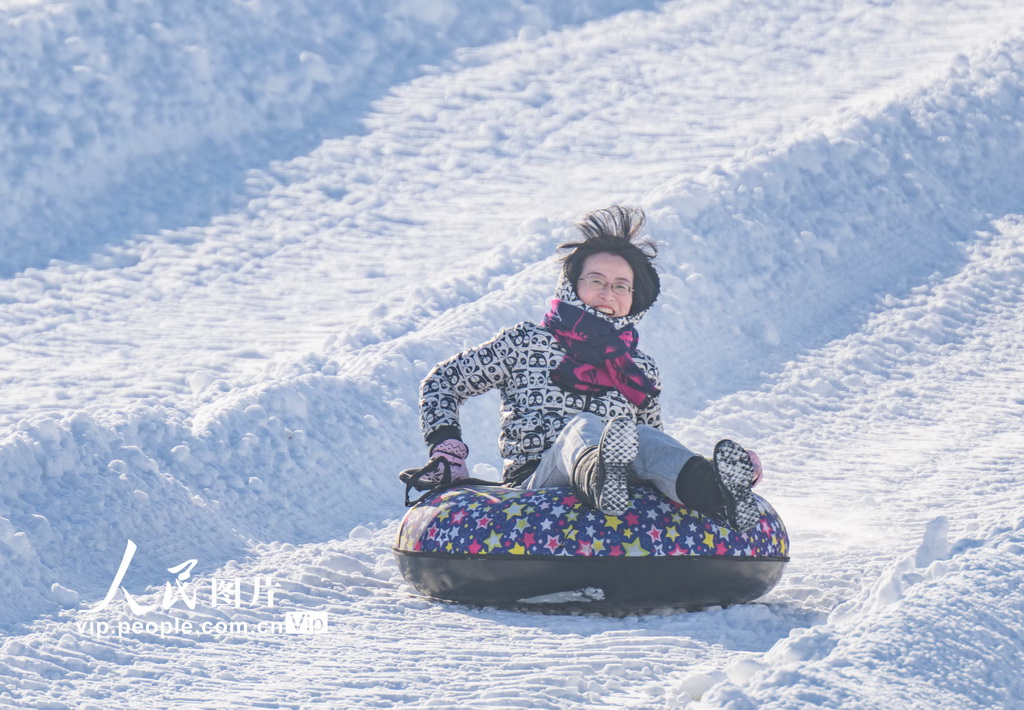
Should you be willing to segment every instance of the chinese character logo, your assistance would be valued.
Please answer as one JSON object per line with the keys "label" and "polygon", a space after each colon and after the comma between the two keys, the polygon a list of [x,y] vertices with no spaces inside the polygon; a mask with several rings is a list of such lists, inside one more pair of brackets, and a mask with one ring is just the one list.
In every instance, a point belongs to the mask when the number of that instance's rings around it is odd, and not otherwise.
{"label": "chinese character logo", "polygon": [[[194,568],[198,563],[198,559],[189,559],[166,570],[173,575],[173,586],[171,581],[165,582],[162,598],[159,604],[142,605],[123,585],[123,580],[137,550],[137,545],[129,539],[114,578],[104,598],[92,611],[98,611],[106,608],[120,591],[132,613],[141,616],[157,608],[168,611],[180,600],[188,609],[195,610],[199,596],[199,588],[193,588],[189,581]],[[256,606],[264,595],[267,606],[274,607],[275,593],[279,589],[271,576],[253,576],[250,583],[251,594],[243,595],[243,580],[238,578],[230,579],[211,578],[210,583],[209,600],[211,608],[224,604],[241,608],[243,596],[247,597],[249,606]]]}

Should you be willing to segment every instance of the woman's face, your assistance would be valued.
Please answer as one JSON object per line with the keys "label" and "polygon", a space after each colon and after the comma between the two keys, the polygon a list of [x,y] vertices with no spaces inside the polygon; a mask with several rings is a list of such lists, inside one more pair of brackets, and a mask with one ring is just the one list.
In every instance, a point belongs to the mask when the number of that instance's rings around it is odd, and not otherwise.
{"label": "woman's face", "polygon": [[577,294],[583,303],[600,312],[616,317],[627,315],[632,307],[633,293],[633,271],[628,262],[621,256],[603,252],[588,256],[584,261],[580,278],[575,285]]}

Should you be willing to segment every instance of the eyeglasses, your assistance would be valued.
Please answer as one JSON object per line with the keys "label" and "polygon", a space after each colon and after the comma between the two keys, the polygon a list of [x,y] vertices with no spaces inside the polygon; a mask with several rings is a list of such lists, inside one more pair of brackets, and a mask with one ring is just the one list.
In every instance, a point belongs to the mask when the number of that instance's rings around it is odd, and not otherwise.
{"label": "eyeglasses", "polygon": [[626,283],[618,282],[610,284],[603,279],[598,277],[585,277],[578,280],[587,286],[598,291],[604,291],[605,288],[610,286],[612,293],[618,296],[625,296],[633,292],[634,289]]}

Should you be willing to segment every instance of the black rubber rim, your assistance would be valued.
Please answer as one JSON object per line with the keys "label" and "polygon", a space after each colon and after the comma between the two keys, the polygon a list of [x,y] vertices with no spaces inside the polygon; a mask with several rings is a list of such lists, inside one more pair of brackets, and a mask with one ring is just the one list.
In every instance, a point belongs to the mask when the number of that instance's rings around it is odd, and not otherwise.
{"label": "black rubber rim", "polygon": [[[394,553],[404,578],[422,594],[442,600],[473,604],[504,606],[519,606],[548,595],[564,595],[567,602],[597,609],[617,608],[625,610],[658,607],[697,609],[713,605],[729,605],[752,601],[769,591],[780,579],[789,557],[727,557],[723,556],[571,557],[492,555],[450,555],[394,549]],[[595,602],[585,601],[584,596],[595,597]]]}

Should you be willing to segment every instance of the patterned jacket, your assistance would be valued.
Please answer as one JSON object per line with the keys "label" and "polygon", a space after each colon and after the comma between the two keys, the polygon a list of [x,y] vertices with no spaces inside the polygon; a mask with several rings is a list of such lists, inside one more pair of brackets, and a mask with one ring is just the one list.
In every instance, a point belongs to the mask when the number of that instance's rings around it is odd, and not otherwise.
{"label": "patterned jacket", "polygon": [[[606,419],[627,414],[639,423],[662,429],[659,400],[656,396],[643,408],[635,407],[616,389],[596,395],[565,391],[550,381],[550,372],[562,361],[565,351],[548,330],[532,322],[522,322],[500,332],[492,339],[438,364],[422,382],[420,392],[421,427],[427,444],[431,447],[448,438],[461,438],[459,408],[468,398],[498,388],[501,400],[499,450],[505,461],[503,477],[507,483],[519,483],[531,474],[542,456],[570,420],[580,412],[589,412]],[[606,315],[584,305],[571,285],[562,279],[556,291],[556,298],[580,307],[620,327],[639,322],[648,310],[617,318]],[[660,389],[660,376],[653,358],[638,350],[632,359]]]}

